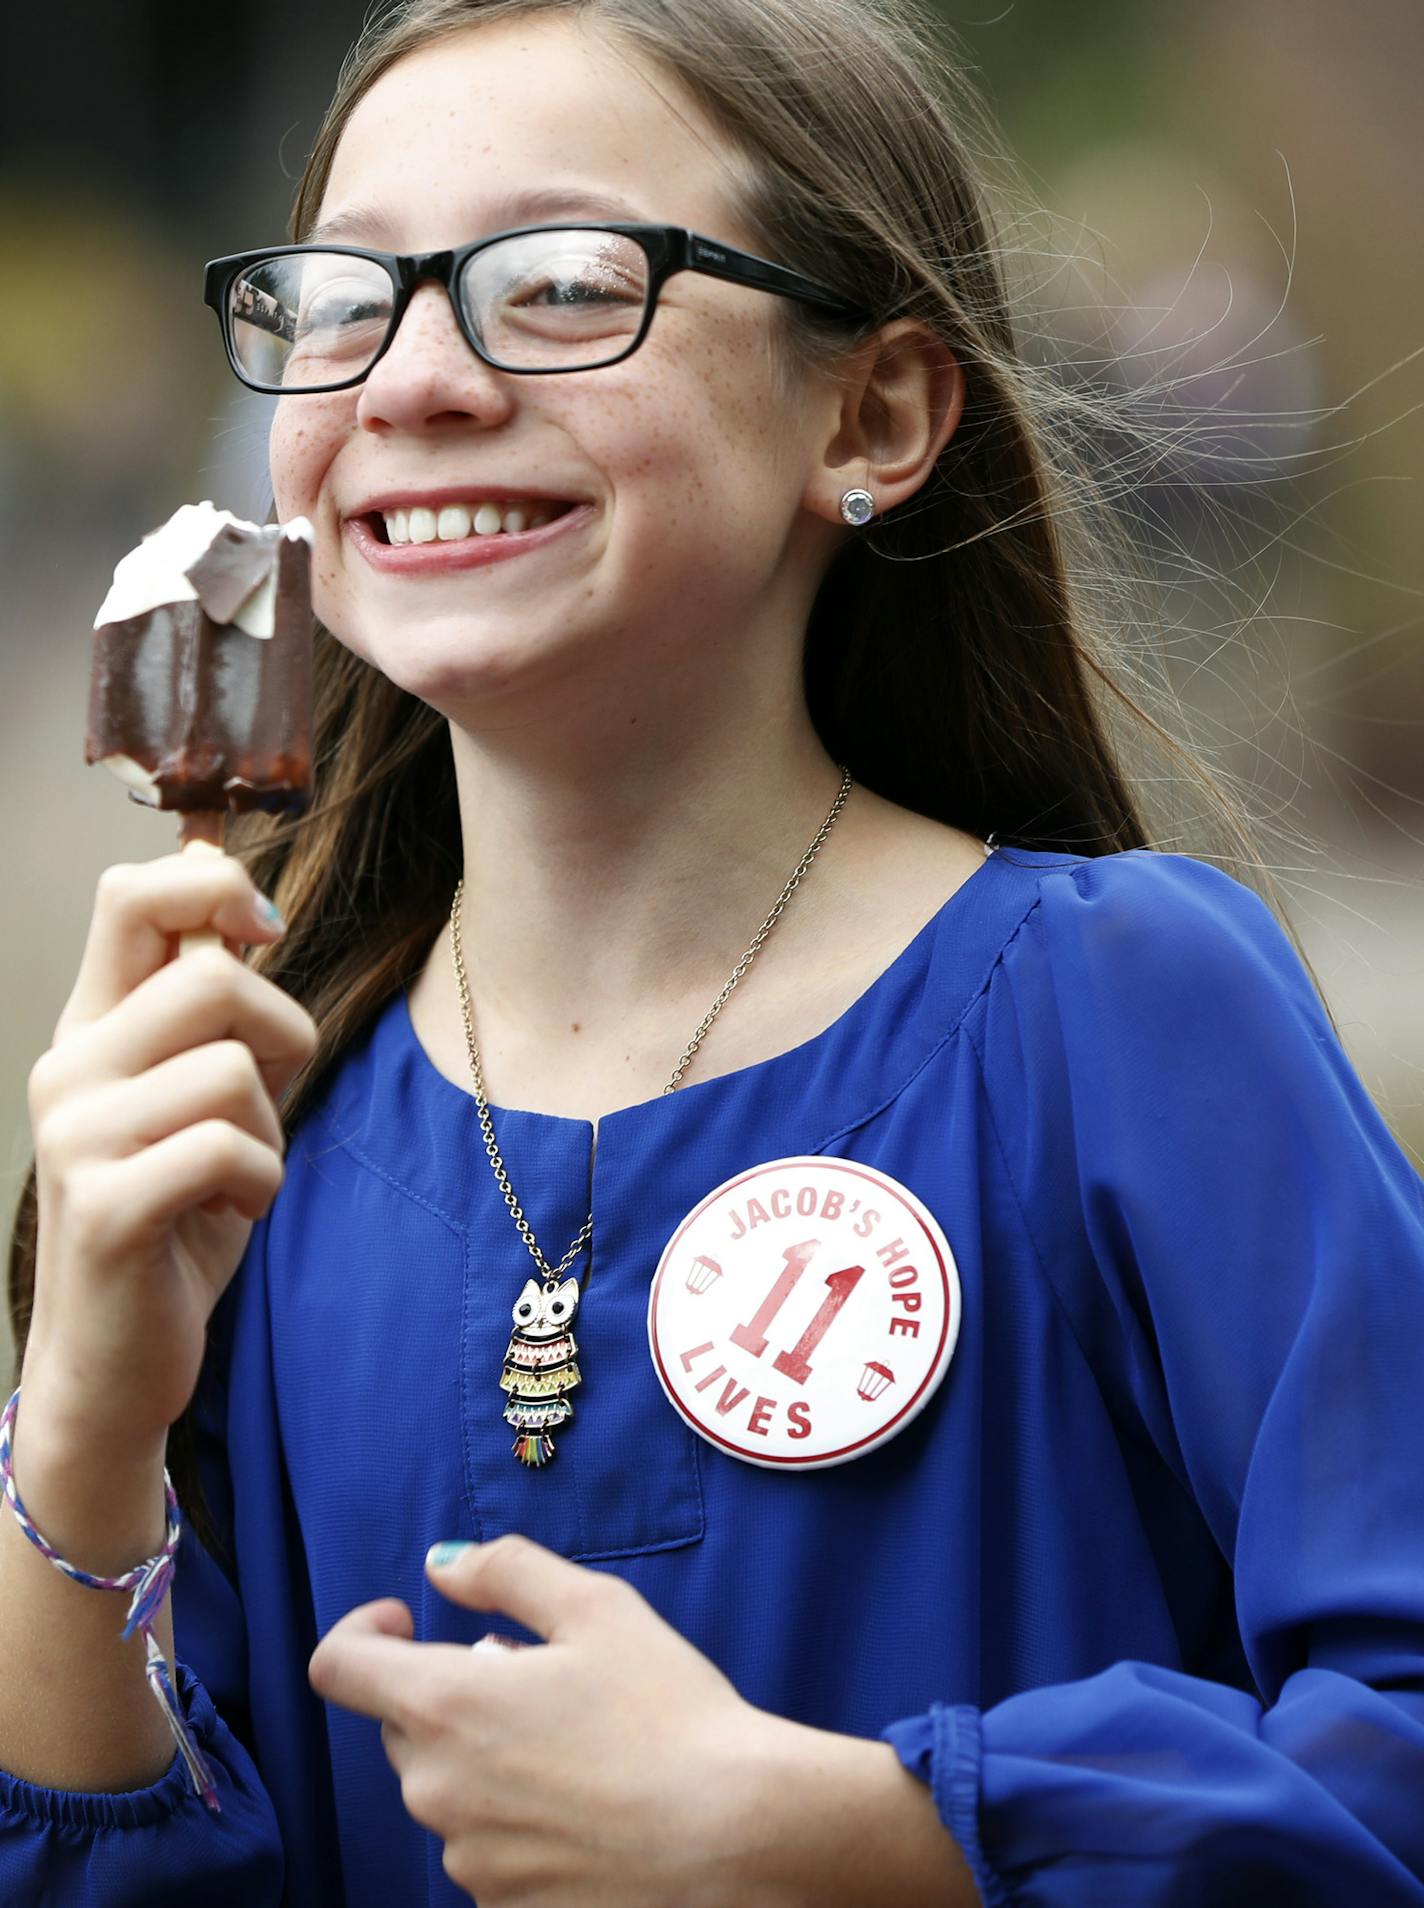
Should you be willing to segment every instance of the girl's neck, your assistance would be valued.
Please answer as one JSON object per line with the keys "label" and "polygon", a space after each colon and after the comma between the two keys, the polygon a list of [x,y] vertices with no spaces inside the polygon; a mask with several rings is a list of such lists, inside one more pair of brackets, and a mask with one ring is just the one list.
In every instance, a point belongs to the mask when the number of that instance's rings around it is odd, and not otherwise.
{"label": "girl's neck", "polygon": [[[720,676],[661,704],[657,682],[610,688],[606,674],[562,721],[547,699],[538,719],[451,730],[464,836],[463,958],[490,1102],[588,1119],[657,1096],[826,818],[842,779],[809,722],[796,667],[779,686],[744,669],[735,683],[724,648]],[[690,1077],[704,1078],[755,1063],[810,1038],[845,1011],[984,858],[981,843],[855,787],[692,1065]],[[410,992],[411,1020],[428,1057],[447,1078],[469,1090],[470,1068],[447,927],[438,935]]]}
{"label": "girl's neck", "polygon": [[[551,749],[536,762],[454,730],[455,756],[464,834],[463,954],[471,989],[484,1015],[527,1027],[594,1026],[716,995],[824,820],[841,780],[802,709],[772,730],[759,721],[692,733],[638,722],[629,726],[615,756],[595,748],[576,761]],[[857,792],[852,789],[805,882],[809,893],[853,829]],[[805,900],[800,887],[787,909]]]}

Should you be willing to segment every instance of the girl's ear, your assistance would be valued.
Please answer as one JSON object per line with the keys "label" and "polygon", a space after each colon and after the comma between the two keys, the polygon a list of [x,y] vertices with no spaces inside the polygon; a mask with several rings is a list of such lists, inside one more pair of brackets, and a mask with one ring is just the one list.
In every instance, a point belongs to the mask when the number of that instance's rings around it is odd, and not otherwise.
{"label": "girl's ear", "polygon": [[862,487],[872,492],[879,515],[911,496],[923,485],[958,425],[965,402],[964,370],[948,345],[924,322],[903,317],[886,324],[845,361],[835,383],[841,396],[834,428],[806,502],[822,516],[840,522],[840,497],[849,488]]}

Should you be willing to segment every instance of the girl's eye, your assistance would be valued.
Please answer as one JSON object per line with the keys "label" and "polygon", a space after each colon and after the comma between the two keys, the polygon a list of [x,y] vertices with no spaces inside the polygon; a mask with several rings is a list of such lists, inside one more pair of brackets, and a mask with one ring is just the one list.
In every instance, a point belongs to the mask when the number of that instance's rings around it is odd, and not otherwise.
{"label": "girl's eye", "polygon": [[353,324],[385,321],[389,308],[373,300],[351,300],[328,297],[316,302],[298,315],[295,335],[302,337],[317,331],[331,331]]}
{"label": "girl's eye", "polygon": [[576,310],[606,305],[641,303],[641,293],[631,287],[620,287],[605,276],[597,278],[590,275],[572,275],[546,278],[510,287],[501,301],[508,307]]}

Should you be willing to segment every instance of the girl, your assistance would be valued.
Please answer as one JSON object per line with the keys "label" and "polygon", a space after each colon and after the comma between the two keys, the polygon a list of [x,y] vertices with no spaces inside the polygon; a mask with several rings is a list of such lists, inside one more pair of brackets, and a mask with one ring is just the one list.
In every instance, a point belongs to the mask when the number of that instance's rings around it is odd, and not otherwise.
{"label": "girl", "polygon": [[[237,374],[280,393],[270,446],[276,516],[311,520],[319,652],[318,805],[301,821],[243,820],[229,861],[173,856],[104,874],[76,986],[30,1085],[38,1168],[17,1227],[11,1289],[23,1359],[10,1465],[27,1513],[0,1526],[10,1674],[0,1701],[0,1892],[10,1902],[575,1905],[1424,1902],[1424,1482],[1416,1350],[1424,1330],[1424,1189],[1367,1096],[1288,937],[1256,894],[1206,860],[1154,850],[1095,690],[1136,708],[1093,641],[1108,596],[1082,564],[1082,470],[1051,452],[1046,389],[1017,358],[1000,261],[970,161],[971,102],[939,99],[916,18],[856,0],[414,0],[362,38],[297,193],[293,241],[215,262],[207,282]],[[107,1598],[60,1568],[112,1580],[164,1548],[164,1452],[193,1530],[153,1629],[174,1671],[180,1754]],[[227,947],[174,962],[172,936],[200,926]]]}

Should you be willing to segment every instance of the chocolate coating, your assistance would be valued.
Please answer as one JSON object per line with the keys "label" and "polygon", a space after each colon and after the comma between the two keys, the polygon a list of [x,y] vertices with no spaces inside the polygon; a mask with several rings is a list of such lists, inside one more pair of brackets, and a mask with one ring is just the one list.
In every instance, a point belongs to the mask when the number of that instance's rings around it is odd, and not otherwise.
{"label": "chocolate coating", "polygon": [[[121,753],[136,762],[155,782],[157,802],[131,788],[130,799],[166,810],[304,811],[310,803],[312,774],[310,547],[304,539],[279,538],[274,634],[264,639],[212,618],[198,602],[183,602],[158,607],[146,615],[102,626],[95,633],[84,760],[90,765]],[[271,562],[270,546],[263,552],[264,570]]]}

